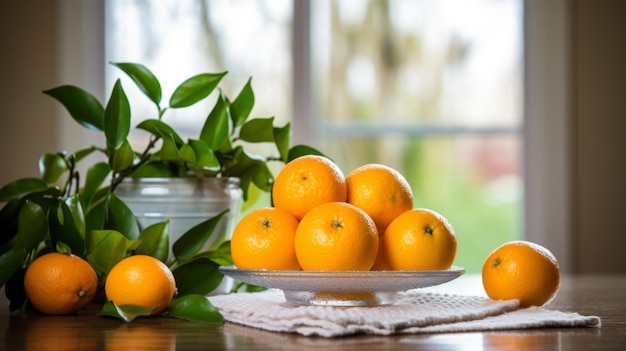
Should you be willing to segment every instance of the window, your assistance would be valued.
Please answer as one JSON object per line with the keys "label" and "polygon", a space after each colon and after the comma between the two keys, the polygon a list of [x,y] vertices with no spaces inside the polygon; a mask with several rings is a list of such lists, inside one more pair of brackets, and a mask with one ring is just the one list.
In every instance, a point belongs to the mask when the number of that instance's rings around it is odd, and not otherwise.
{"label": "window", "polygon": [[[522,0],[422,1],[390,0],[322,0],[318,1],[258,0],[183,2],[172,1],[150,2],[115,0],[107,3],[107,61],[133,61],[145,63],[161,79],[166,97],[185,77],[204,71],[230,71],[224,81],[226,89],[236,93],[251,75],[258,102],[253,113],[259,116],[275,116],[279,122],[293,121],[294,136],[306,136],[301,142],[312,143],[334,158],[346,173],[362,164],[373,162],[384,163],[397,169],[407,177],[414,191],[416,207],[430,207],[446,216],[457,230],[459,250],[455,263],[477,273],[489,251],[502,242],[522,237],[523,180],[521,175],[522,143],[523,67]],[[192,136],[207,111],[192,111],[187,115],[167,115],[169,123],[186,127]],[[112,67],[107,67],[108,87],[121,75]]]}

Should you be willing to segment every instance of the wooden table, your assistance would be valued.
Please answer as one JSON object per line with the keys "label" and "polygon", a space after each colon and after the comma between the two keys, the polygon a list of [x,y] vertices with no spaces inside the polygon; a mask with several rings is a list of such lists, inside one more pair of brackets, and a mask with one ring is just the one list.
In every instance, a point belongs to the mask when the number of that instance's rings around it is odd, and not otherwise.
{"label": "wooden table", "polygon": [[[626,276],[573,276],[563,278],[559,294],[546,308],[577,312],[584,315],[596,315],[602,318],[602,328],[564,328],[508,331],[418,335],[404,335],[387,337],[363,335],[332,339],[268,332],[229,323],[213,324],[186,321],[161,317],[138,319],[129,324],[110,318],[94,316],[100,306],[94,305],[84,313],[74,316],[47,316],[32,314],[26,317],[9,314],[7,301],[3,293],[0,299],[0,350],[145,350],[325,350],[525,350],[626,350]],[[436,288],[440,291],[461,291],[483,294],[479,276],[468,275]]]}

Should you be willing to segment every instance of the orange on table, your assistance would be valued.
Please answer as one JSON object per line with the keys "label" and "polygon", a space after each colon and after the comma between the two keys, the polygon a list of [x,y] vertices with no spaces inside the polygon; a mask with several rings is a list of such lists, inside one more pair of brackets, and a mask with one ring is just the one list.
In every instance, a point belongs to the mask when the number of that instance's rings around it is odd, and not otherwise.
{"label": "orange on table", "polygon": [[272,193],[273,205],[290,213],[298,220],[302,219],[307,212],[318,205],[328,202],[346,201],[346,185],[343,173],[335,163],[326,157],[314,155],[305,155],[297,158],[286,164],[278,174],[273,184]]}
{"label": "orange on table", "polygon": [[317,206],[306,214],[299,223],[295,238],[295,249],[298,261],[304,270],[366,271],[371,269],[376,259],[378,250],[379,238],[375,223],[366,213],[357,207],[344,202],[331,202]]}
{"label": "orange on table", "polygon": [[482,273],[483,287],[490,298],[498,300],[515,299],[520,300],[520,307],[541,306],[551,300],[556,294],[560,285],[560,272],[557,260],[551,252],[543,246],[527,241],[512,241],[503,244],[490,253],[483,266]]}
{"label": "orange on table", "polygon": [[70,314],[84,308],[93,300],[98,288],[98,281],[96,273],[89,263],[78,256],[66,253],[52,252],[39,257],[32,262],[25,273],[24,286],[28,299],[36,309],[43,313],[55,315]]}
{"label": "orange on table", "polygon": [[293,270],[301,270],[295,253],[294,240],[298,221],[287,211],[277,208],[268,207],[254,210],[242,218],[234,229],[231,241],[231,254],[236,267],[243,269]]}
{"label": "orange on table", "polygon": [[408,182],[401,173],[394,169],[385,165],[377,164],[365,164],[351,171],[346,178],[347,190],[347,202],[352,204],[362,209],[373,219],[376,224],[381,236],[391,221],[404,212],[413,208],[413,194]]}
{"label": "orange on table", "polygon": [[457,239],[453,228],[443,216],[433,210],[416,208],[403,213],[393,220],[382,237],[383,243],[384,256],[390,268],[394,270],[444,270],[450,268],[456,255],[457,247]]}
{"label": "orange on table", "polygon": [[107,299],[118,306],[127,305],[135,305],[147,308],[154,308],[150,315],[155,315],[165,310],[170,304],[176,292],[176,285],[174,277],[169,268],[162,262],[152,256],[144,255],[134,255],[125,258],[119,262],[112,268],[107,277],[105,284],[105,291]]}

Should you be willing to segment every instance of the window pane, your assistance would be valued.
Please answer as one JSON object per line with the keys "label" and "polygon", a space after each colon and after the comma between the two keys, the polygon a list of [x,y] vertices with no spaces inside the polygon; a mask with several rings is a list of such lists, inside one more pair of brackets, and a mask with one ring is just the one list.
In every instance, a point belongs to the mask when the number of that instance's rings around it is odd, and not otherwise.
{"label": "window pane", "polygon": [[465,267],[468,272],[479,272],[485,259],[496,244],[520,238],[523,184],[520,177],[521,145],[517,136],[478,136],[474,135],[441,137],[400,137],[391,135],[372,138],[361,137],[335,138],[325,140],[336,162],[341,165],[346,174],[360,165],[373,162],[385,164],[398,170],[407,178],[413,191],[415,207],[432,209],[440,213],[450,221],[456,232],[459,244],[455,264]]}
{"label": "window pane", "polygon": [[[288,122],[291,111],[291,29],[292,3],[288,0],[238,0],[184,1],[170,0],[150,1],[128,0],[112,0],[106,2],[107,10],[106,24],[107,32],[107,61],[144,63],[161,81],[164,96],[162,105],[166,106],[175,87],[191,76],[199,73],[228,71],[228,75],[222,80],[221,86],[229,97],[235,97],[251,76],[256,99],[253,115],[265,117],[275,116],[278,125]],[[215,101],[209,98],[205,103],[189,108],[168,111],[164,119],[177,128],[184,128],[190,136],[196,136]],[[154,107],[116,67],[107,66],[107,86],[112,87],[115,80],[120,77],[131,102],[142,102],[133,106],[134,123],[149,117],[154,119]]]}
{"label": "window pane", "polygon": [[325,0],[313,1],[312,42],[314,87],[320,116],[331,128],[336,125],[369,123],[390,125],[457,125],[470,127],[493,126],[518,127],[521,121],[522,87],[522,0],[517,0]]}

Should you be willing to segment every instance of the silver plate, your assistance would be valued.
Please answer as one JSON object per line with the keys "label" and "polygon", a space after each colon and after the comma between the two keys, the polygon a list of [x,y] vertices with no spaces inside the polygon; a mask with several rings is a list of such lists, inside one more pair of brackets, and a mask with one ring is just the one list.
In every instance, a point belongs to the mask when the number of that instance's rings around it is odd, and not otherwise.
{"label": "silver plate", "polygon": [[409,271],[301,271],[249,270],[239,269],[234,266],[221,266],[220,270],[223,274],[241,282],[263,287],[283,290],[287,302],[299,305],[367,306],[394,304],[397,292],[443,284],[457,278],[465,272],[463,267],[453,266],[447,270]]}

